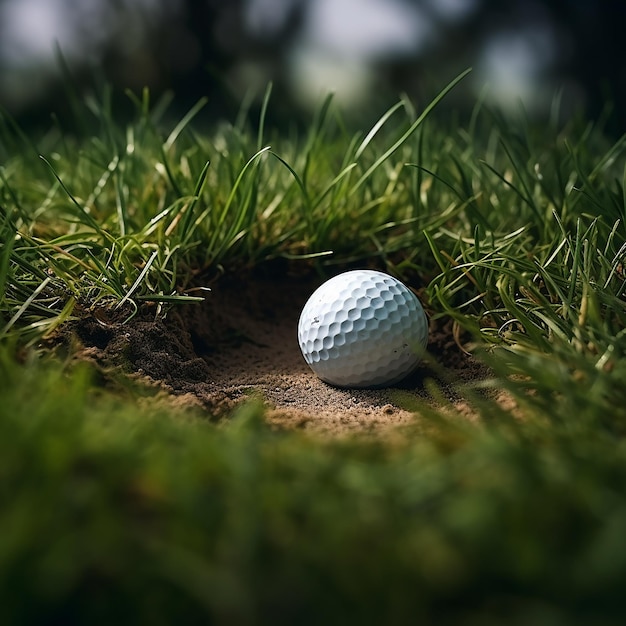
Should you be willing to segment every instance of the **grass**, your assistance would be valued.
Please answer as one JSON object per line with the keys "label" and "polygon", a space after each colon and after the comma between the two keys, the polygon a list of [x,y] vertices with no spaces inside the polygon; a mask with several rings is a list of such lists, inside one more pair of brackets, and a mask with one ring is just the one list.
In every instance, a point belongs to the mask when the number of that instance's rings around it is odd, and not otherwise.
{"label": "grass", "polygon": [[[626,520],[623,380],[626,343],[625,138],[612,142],[593,123],[511,121],[479,104],[467,123],[437,113],[436,106],[461,75],[419,113],[407,99],[390,108],[368,132],[354,131],[327,97],[306,131],[268,129],[269,88],[254,130],[244,109],[235,121],[204,130],[200,121],[202,101],[181,120],[169,123],[164,103],[151,103],[147,92],[135,98],[135,119],[121,126],[104,97],[74,106],[82,133],[72,134],[57,126],[41,138],[29,137],[5,114],[0,121],[0,350],[2,402],[0,469],[3,485],[0,512],[0,611],[6,623],[264,623],[269,620],[287,623],[413,623],[620,624],[623,613],[621,582],[626,574],[622,532]],[[146,305],[158,316],[208,296],[204,287],[217,276],[240,273],[277,258],[326,274],[346,265],[374,263],[424,289],[435,318],[452,318],[495,372],[482,386],[504,387],[520,406],[521,422],[475,389],[462,390],[482,419],[474,426],[441,410],[418,407],[422,416],[404,442],[322,442],[267,429],[258,404],[245,405],[227,424],[216,425],[136,386],[102,388],[93,369],[47,356],[42,342],[67,321],[87,315],[127,322]]]}
{"label": "grass", "polygon": [[385,623],[492,624],[512,620],[517,624],[620,624],[623,614],[624,550],[626,446],[603,422],[603,416],[573,415],[559,422],[538,410],[523,427],[501,412],[479,428],[459,419],[432,416],[400,444],[371,441],[318,441],[301,435],[272,432],[264,423],[259,405],[246,405],[220,428],[200,416],[172,408],[163,398],[130,388],[122,396],[100,391],[86,366],[74,367],[32,357],[19,367],[4,349],[0,381],[4,413],[0,425],[0,512],[0,614],[6,624],[122,624],[217,623]]}

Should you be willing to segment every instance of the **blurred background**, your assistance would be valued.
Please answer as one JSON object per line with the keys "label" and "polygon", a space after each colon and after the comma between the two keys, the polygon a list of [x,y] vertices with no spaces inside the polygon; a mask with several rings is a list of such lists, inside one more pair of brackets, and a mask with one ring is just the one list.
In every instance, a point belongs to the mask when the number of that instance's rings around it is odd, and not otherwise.
{"label": "blurred background", "polygon": [[82,92],[109,81],[120,95],[126,87],[138,92],[147,85],[154,97],[172,90],[177,110],[189,109],[201,96],[209,97],[208,116],[232,116],[244,98],[258,103],[269,80],[275,85],[271,108],[277,123],[298,119],[312,109],[330,89],[347,110],[359,116],[378,115],[404,92],[420,107],[457,74],[471,65],[475,70],[445,103],[460,110],[470,110],[479,98],[507,112],[524,110],[540,118],[556,107],[565,116],[579,110],[596,119],[610,109],[609,129],[617,134],[626,130],[625,2],[618,0],[513,0],[501,2],[485,0],[0,0],[0,105],[23,123],[44,123],[53,111],[61,113],[67,109],[67,86]]}

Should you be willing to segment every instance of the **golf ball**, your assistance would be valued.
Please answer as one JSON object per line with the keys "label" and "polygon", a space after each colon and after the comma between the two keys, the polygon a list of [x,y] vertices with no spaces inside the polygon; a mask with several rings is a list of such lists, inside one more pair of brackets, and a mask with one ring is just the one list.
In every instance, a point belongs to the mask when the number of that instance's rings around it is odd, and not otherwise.
{"label": "golf ball", "polygon": [[337,275],[324,283],[312,294],[302,310],[298,325],[298,341],[305,360],[318,377],[329,384],[340,387],[378,387],[391,385],[403,379],[415,369],[424,353],[428,334],[428,321],[418,297],[398,280],[384,272],[369,270],[354,270]]}

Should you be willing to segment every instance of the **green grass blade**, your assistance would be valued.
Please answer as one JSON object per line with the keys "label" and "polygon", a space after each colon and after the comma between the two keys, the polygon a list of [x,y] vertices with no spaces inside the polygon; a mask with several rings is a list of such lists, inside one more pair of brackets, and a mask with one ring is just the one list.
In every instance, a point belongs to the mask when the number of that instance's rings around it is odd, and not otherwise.
{"label": "green grass blade", "polygon": [[366,171],[350,190],[348,195],[353,195],[390,156],[408,140],[424,121],[430,113],[453,88],[471,72],[471,69],[467,69],[450,82],[430,103],[419,116],[393,145],[387,149]]}

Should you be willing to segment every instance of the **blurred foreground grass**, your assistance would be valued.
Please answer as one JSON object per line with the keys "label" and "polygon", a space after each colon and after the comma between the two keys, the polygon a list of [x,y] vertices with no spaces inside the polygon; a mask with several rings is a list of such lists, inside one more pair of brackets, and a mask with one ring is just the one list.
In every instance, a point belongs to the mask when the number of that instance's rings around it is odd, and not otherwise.
{"label": "blurred foreground grass", "polygon": [[88,367],[33,360],[17,365],[3,348],[1,355],[2,418],[0,422],[0,620],[6,624],[320,624],[379,624],[623,624],[626,563],[623,535],[626,524],[626,445],[597,420],[579,419],[575,414],[560,423],[539,412],[522,425],[495,412],[489,424],[470,425],[462,418],[420,417],[403,442],[327,441],[268,429],[255,402],[243,407],[228,423],[216,426],[197,414],[183,413],[138,388],[123,400],[94,388]]}

